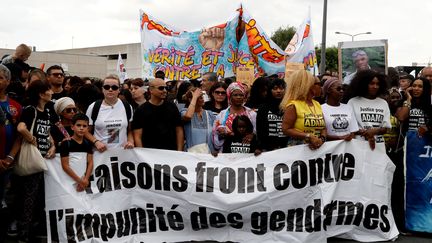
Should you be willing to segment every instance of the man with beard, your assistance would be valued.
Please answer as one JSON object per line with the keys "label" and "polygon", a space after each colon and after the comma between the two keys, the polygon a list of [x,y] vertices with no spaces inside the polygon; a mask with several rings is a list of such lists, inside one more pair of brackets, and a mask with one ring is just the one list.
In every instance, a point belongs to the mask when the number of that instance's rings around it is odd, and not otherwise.
{"label": "man with beard", "polygon": [[287,146],[288,137],[282,133],[282,123],[283,111],[279,107],[280,103],[284,97],[286,84],[283,79],[275,79],[269,83],[268,87],[267,98],[267,102],[258,108],[256,123],[257,129],[257,134],[260,146],[266,151],[270,151],[276,149],[283,148]]}

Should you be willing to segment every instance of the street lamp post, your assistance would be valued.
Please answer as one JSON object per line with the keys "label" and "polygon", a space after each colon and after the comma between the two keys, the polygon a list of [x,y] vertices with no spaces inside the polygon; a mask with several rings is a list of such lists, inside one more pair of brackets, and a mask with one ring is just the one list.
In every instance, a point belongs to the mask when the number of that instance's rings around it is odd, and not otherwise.
{"label": "street lamp post", "polygon": [[319,69],[320,74],[324,74],[326,69],[326,34],[327,16],[327,0],[324,0],[323,13],[323,20],[322,37],[321,52],[320,71]]}
{"label": "street lamp post", "polygon": [[352,41],[354,41],[354,37],[360,35],[368,34],[372,34],[372,32],[367,32],[354,34],[344,33],[346,32],[341,32],[337,31],[336,33],[335,31],[335,34],[339,34],[346,35],[350,36],[352,39]]}

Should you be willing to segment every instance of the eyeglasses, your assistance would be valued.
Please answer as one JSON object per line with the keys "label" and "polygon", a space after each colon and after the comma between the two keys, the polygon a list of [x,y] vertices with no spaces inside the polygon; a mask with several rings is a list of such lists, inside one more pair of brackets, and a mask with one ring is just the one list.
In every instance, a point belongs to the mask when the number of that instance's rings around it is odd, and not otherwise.
{"label": "eyeglasses", "polygon": [[62,77],[65,75],[62,73],[51,73],[52,76],[58,77]]}
{"label": "eyeglasses", "polygon": [[220,95],[226,95],[226,92],[224,91],[214,91],[215,94]]}
{"label": "eyeglasses", "polygon": [[155,88],[161,91],[166,90],[168,91],[170,88],[167,87],[169,86],[151,86],[149,87]]}
{"label": "eyeglasses", "polygon": [[119,86],[115,85],[103,85],[103,89],[106,90],[110,90],[111,88],[114,92],[115,91],[119,89]]}
{"label": "eyeglasses", "polygon": [[77,111],[77,109],[75,108],[67,108],[63,110],[65,111],[63,112],[69,113],[73,113],[71,112],[76,113]]}

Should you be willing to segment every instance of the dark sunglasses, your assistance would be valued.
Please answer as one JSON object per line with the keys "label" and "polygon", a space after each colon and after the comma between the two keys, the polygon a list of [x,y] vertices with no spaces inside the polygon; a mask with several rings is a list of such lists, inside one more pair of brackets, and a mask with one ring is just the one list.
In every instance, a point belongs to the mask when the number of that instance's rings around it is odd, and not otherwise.
{"label": "dark sunglasses", "polygon": [[150,86],[153,88],[155,88],[161,91],[166,90],[167,90],[167,91],[171,89],[172,88],[170,88],[167,86],[156,86],[158,87],[154,86]]}
{"label": "dark sunglasses", "polygon": [[226,92],[224,91],[214,91],[215,94],[220,95],[226,95]]}
{"label": "dark sunglasses", "polygon": [[108,90],[113,89],[111,90],[115,91],[119,89],[119,86],[115,85],[103,85],[103,89]]}
{"label": "dark sunglasses", "polygon": [[67,113],[72,113],[72,112],[76,113],[77,111],[77,109],[75,108],[67,108],[63,111]]}
{"label": "dark sunglasses", "polygon": [[64,75],[63,73],[51,73],[52,76],[61,77],[65,76]]}

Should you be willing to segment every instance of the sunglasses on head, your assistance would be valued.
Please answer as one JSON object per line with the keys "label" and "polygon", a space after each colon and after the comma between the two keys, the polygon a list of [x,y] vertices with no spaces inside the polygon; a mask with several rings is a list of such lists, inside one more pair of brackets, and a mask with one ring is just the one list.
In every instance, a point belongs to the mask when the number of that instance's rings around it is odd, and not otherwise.
{"label": "sunglasses on head", "polygon": [[63,73],[51,73],[52,76],[61,77],[65,76],[64,75]]}
{"label": "sunglasses on head", "polygon": [[167,86],[150,86],[157,89],[161,91],[166,90],[168,91],[170,88]]}
{"label": "sunglasses on head", "polygon": [[113,89],[111,90],[115,91],[119,89],[119,86],[115,85],[103,85],[103,89],[108,90]]}
{"label": "sunglasses on head", "polygon": [[77,111],[77,109],[75,108],[67,108],[63,111],[67,113],[72,113],[72,112],[76,113]]}
{"label": "sunglasses on head", "polygon": [[220,95],[226,95],[226,92],[224,91],[214,91],[215,94]]}

